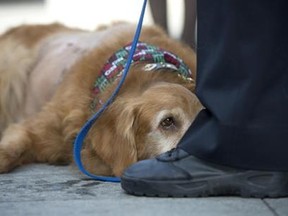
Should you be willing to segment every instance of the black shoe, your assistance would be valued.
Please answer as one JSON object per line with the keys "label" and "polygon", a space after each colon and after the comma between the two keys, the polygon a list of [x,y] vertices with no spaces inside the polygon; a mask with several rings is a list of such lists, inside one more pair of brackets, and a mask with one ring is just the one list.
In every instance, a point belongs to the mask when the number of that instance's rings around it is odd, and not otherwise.
{"label": "black shoe", "polygon": [[243,170],[209,163],[190,155],[182,149],[177,148],[163,154],[154,159],[145,160],[137,163],[125,170],[121,178],[121,186],[127,193],[140,196],[180,197],[185,197],[228,196],[254,197],[258,198],[273,197],[283,197],[288,196],[288,172],[273,172],[265,171]]}

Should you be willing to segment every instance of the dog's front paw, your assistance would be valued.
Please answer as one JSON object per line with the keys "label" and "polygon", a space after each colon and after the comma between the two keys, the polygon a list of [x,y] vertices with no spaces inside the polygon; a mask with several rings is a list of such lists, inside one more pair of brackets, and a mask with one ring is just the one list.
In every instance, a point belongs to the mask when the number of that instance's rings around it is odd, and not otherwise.
{"label": "dog's front paw", "polygon": [[29,153],[27,156],[27,152],[29,145],[31,142],[30,138],[27,133],[24,127],[20,126],[22,125],[14,124],[16,125],[12,125],[5,130],[3,134],[2,138],[0,142],[0,173],[5,173],[10,171],[21,164],[21,163],[26,161],[28,160],[27,158],[31,159],[32,156]]}
{"label": "dog's front paw", "polygon": [[16,160],[15,157],[12,156],[6,151],[0,147],[0,174],[9,172],[10,171],[17,166]]}

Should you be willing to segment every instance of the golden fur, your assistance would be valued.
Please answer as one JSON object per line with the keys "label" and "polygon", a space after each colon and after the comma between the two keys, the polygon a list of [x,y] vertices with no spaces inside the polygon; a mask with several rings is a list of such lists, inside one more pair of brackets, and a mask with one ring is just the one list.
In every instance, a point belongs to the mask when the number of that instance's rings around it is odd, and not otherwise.
{"label": "golden fur", "polygon": [[[11,29],[0,37],[0,173],[7,172],[22,164],[37,162],[56,164],[68,164],[73,161],[72,152],[74,138],[79,130],[92,113],[89,108],[92,98],[91,89],[98,73],[111,55],[120,48],[131,42],[136,26],[125,23],[118,23],[110,26],[104,26],[92,32],[69,28],[59,24],[22,26]],[[195,84],[181,78],[174,72],[164,71],[148,72],[143,70],[144,62],[136,65],[132,65],[128,76],[116,99],[105,111],[92,128],[85,141],[85,146],[82,151],[82,157],[85,167],[92,173],[104,175],[114,175],[119,176],[125,168],[136,161],[151,157],[175,147],[201,107],[197,99],[193,93]],[[195,79],[195,53],[187,46],[168,37],[162,30],[155,26],[143,27],[140,40],[164,48],[181,57],[192,71]],[[99,96],[105,101],[114,89],[116,84],[111,86]],[[170,128],[166,128],[164,122],[171,117],[177,122]]]}

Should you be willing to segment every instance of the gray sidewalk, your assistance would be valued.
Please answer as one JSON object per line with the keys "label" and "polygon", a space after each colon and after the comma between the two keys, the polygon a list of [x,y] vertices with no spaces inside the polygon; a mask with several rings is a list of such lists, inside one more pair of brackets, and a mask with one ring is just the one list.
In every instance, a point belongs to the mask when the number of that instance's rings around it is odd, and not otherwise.
{"label": "gray sidewalk", "polygon": [[159,215],[168,216],[173,215],[218,216],[288,216],[288,198],[278,199],[243,199],[235,197],[201,198],[158,198],[136,197],[125,194],[118,183],[108,183],[98,182],[85,177],[74,168],[67,166],[59,167],[44,165],[30,165],[17,169],[13,173],[0,175],[0,216],[12,216],[17,215],[21,216],[48,215],[56,216],[59,215],[63,216],[67,215],[72,216],[112,215],[155,216]]}

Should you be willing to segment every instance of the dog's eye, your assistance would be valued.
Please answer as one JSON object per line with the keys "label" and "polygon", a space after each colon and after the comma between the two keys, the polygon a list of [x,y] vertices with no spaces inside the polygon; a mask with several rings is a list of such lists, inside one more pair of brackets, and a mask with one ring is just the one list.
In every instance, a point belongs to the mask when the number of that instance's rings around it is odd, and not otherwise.
{"label": "dog's eye", "polygon": [[166,118],[160,122],[160,125],[162,128],[168,130],[166,129],[170,129],[170,128],[175,126],[175,121],[173,117],[168,117]]}

